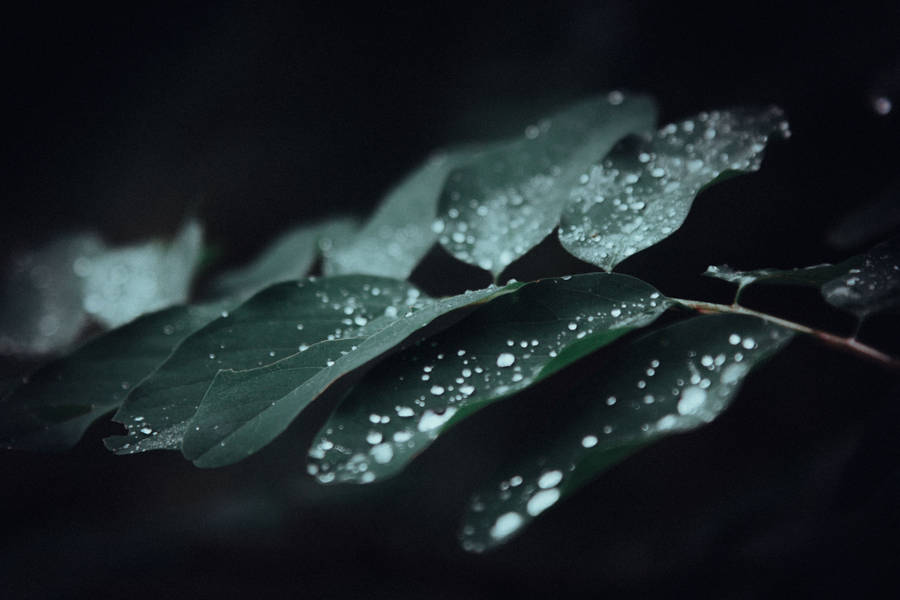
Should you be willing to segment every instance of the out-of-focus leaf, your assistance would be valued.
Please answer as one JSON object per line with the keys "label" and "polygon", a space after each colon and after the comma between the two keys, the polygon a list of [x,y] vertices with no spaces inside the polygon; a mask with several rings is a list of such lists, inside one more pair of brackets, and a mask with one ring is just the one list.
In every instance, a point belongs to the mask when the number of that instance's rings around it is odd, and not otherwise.
{"label": "out-of-focus leaf", "polygon": [[192,220],[186,224],[171,243],[156,241],[134,246],[110,249],[98,254],[81,258],[75,265],[76,272],[82,279],[84,309],[94,318],[107,327],[117,327],[143,314],[185,302],[190,291],[191,282],[202,253],[203,238],[202,227]]}
{"label": "out-of-focus leaf", "polygon": [[441,245],[456,258],[490,271],[496,277],[511,263],[542,241],[558,224],[561,212],[572,190],[594,162],[600,160],[620,138],[630,133],[640,133],[652,129],[656,120],[656,106],[647,96],[612,93],[577,103],[527,128],[522,138],[488,151],[451,173],[441,194],[436,225]]}
{"label": "out-of-focus leaf", "polygon": [[693,118],[663,127],[648,141],[633,140],[631,144],[622,144],[580,181],[581,185],[573,190],[560,222],[559,239],[567,250],[580,259],[609,270],[630,256],[657,243],[677,230],[686,219],[696,194],[727,172],[758,171],[765,145],[770,135],[777,132],[787,135],[787,124],[780,109],[771,108],[763,112],[729,111],[702,113]]}
{"label": "out-of-focus leaf", "polygon": [[237,372],[221,371],[216,377],[187,428],[182,447],[185,456],[200,467],[216,467],[236,462],[257,451],[285,430],[297,415],[338,378],[376,358],[400,344],[419,330],[445,314],[488,301],[516,290],[521,284],[513,283],[501,288],[493,287],[442,299],[425,299],[401,311],[395,311],[364,329],[334,340],[326,339],[304,351],[262,368]]}
{"label": "out-of-focus leaf", "polygon": [[83,305],[82,280],[76,271],[88,260],[103,251],[103,242],[94,234],[78,234],[62,238],[38,250],[26,254],[13,260],[5,277],[0,303],[0,354],[45,354],[61,350],[72,344],[88,320]]}
{"label": "out-of-focus leaf", "polygon": [[900,305],[900,235],[879,244],[863,255],[852,257],[835,265],[826,264],[785,270],[770,268],[747,271],[736,271],[727,266],[710,266],[704,274],[716,278],[738,284],[738,296],[744,287],[757,283],[765,283],[806,286],[820,288],[825,300],[834,306],[856,314],[861,319],[873,313]]}
{"label": "out-of-focus leaf", "polygon": [[259,256],[246,266],[225,273],[216,279],[210,288],[215,296],[233,298],[243,301],[262,289],[277,283],[300,279],[306,276],[316,259],[321,244],[329,248],[343,237],[350,237],[357,224],[349,219],[336,219],[319,223],[297,227],[281,235],[264,250]]}
{"label": "out-of-focus leaf", "polygon": [[310,469],[322,483],[350,481],[364,484],[398,473],[444,431],[484,406],[520,391],[625,334],[653,322],[671,304],[650,285],[626,275],[594,274],[538,281],[484,305],[449,330],[425,340],[380,364],[345,398],[319,434],[310,452]]}
{"label": "out-of-focus leaf", "polygon": [[[368,335],[394,322],[419,295],[419,291],[405,282],[369,276],[339,276],[277,284],[261,292],[231,312],[227,312],[184,340],[164,364],[150,377],[134,389],[113,419],[125,425],[128,431],[127,435],[106,439],[107,447],[119,453],[131,453],[154,449],[179,449],[186,428],[214,377],[222,369],[249,369],[273,363],[323,341],[353,338]],[[260,390],[253,390],[250,396],[258,396]]]}
{"label": "out-of-focus leaf", "polygon": [[572,395],[577,404],[568,410],[570,424],[544,443],[535,443],[534,451],[514,459],[499,477],[474,495],[465,518],[461,538],[464,549],[480,552],[506,542],[537,516],[637,450],[673,433],[691,430],[715,419],[732,401],[749,370],[784,346],[794,332],[760,319],[742,315],[711,315],[692,318],[650,333],[622,347],[615,359],[582,383]]}
{"label": "out-of-focus leaf", "polygon": [[379,207],[362,229],[350,239],[336,241],[333,250],[327,252],[323,267],[326,275],[358,273],[406,279],[433,245],[438,235],[433,227],[440,193],[448,173],[462,162],[476,157],[479,151],[476,147],[436,153],[388,193]]}
{"label": "out-of-focus leaf", "polygon": [[215,306],[178,306],[140,317],[128,324],[98,337],[69,355],[50,363],[31,375],[0,402],[0,444],[8,448],[35,450],[65,450],[74,445],[92,422],[120,405],[130,390],[163,363],[179,342],[217,316],[222,308]]}
{"label": "out-of-focus leaf", "polygon": [[820,287],[825,283],[859,266],[862,262],[862,257],[854,257],[835,265],[827,264],[816,265],[802,268],[786,269],[768,268],[745,271],[734,270],[727,265],[715,266],[710,265],[704,275],[733,283],[738,286],[738,296],[746,286],[756,283],[768,283],[780,285],[790,285],[812,287]]}
{"label": "out-of-focus leaf", "polygon": [[861,319],[875,312],[900,306],[900,236],[896,236],[876,246],[863,255],[861,263],[822,285],[822,293],[826,301],[834,306],[856,314]]}

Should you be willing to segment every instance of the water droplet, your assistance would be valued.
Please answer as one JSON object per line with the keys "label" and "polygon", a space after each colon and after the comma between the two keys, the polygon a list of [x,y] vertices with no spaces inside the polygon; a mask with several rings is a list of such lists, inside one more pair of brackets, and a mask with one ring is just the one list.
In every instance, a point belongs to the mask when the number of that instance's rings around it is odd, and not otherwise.
{"label": "water droplet", "polygon": [[445,388],[441,386],[437,385],[433,385],[430,390],[431,394],[438,396],[443,394],[445,392]]}
{"label": "water droplet", "polygon": [[741,336],[735,333],[733,333],[728,337],[729,344],[734,345],[738,345],[741,341]]}
{"label": "water droplet", "polygon": [[591,448],[597,445],[598,441],[597,437],[593,435],[588,435],[582,438],[581,443],[584,448]]}
{"label": "water droplet", "polygon": [[561,471],[557,470],[551,470],[542,474],[538,481],[538,486],[542,489],[546,489],[557,486],[561,481],[563,476]]}
{"label": "water droplet", "polygon": [[515,512],[507,512],[499,517],[491,528],[489,533],[493,539],[498,540],[509,536],[521,527],[524,521],[523,517],[519,514]]}
{"label": "water droplet", "polygon": [[439,427],[448,421],[455,414],[456,409],[452,407],[445,409],[444,414],[439,414],[429,409],[425,411],[417,425],[418,430],[421,432],[429,431],[438,427]]}
{"label": "water droplet", "polygon": [[677,405],[677,409],[680,414],[684,415],[696,413],[705,403],[708,393],[701,388],[696,386],[689,386],[683,390]]}
{"label": "water droplet", "polygon": [[382,433],[374,430],[370,430],[366,437],[366,441],[370,444],[374,445],[378,444],[382,441],[383,437]]}
{"label": "water droplet", "polygon": [[743,338],[742,344],[741,342],[742,347],[749,350],[754,348],[756,347],[756,343],[754,339],[749,337],[744,339]]}
{"label": "water droplet", "polygon": [[393,449],[390,443],[381,443],[371,448],[370,453],[377,464],[387,464],[393,457]]}
{"label": "water droplet", "polygon": [[515,357],[513,354],[504,352],[500,354],[497,358],[496,362],[497,366],[503,368],[508,367],[513,365],[515,361]]}
{"label": "water droplet", "polygon": [[616,308],[610,311],[610,315],[615,318],[621,316],[622,312],[620,309]]}
{"label": "water droplet", "polygon": [[558,501],[560,497],[560,491],[556,488],[538,491],[527,503],[526,510],[530,516],[537,516]]}

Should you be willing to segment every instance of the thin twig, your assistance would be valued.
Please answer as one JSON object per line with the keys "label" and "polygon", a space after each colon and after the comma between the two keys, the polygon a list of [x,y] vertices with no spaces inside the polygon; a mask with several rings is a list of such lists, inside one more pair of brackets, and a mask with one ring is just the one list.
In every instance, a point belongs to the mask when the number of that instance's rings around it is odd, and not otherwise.
{"label": "thin twig", "polygon": [[811,335],[831,345],[851,352],[878,363],[891,368],[900,369],[900,359],[891,356],[860,342],[854,337],[843,337],[765,313],[757,311],[738,305],[726,305],[686,299],[669,298],[675,302],[703,313],[719,313],[740,314],[754,316],[796,331]]}

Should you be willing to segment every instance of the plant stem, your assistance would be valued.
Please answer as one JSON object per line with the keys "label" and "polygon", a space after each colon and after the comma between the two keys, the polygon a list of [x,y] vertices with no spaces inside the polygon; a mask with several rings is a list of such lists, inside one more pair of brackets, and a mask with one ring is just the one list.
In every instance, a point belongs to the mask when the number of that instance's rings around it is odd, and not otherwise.
{"label": "plant stem", "polygon": [[900,369],[900,360],[858,341],[855,336],[843,337],[765,313],[746,308],[737,304],[727,305],[686,299],[670,298],[674,302],[703,313],[720,313],[741,314],[754,316],[796,331],[814,336],[828,344],[856,354],[890,368]]}

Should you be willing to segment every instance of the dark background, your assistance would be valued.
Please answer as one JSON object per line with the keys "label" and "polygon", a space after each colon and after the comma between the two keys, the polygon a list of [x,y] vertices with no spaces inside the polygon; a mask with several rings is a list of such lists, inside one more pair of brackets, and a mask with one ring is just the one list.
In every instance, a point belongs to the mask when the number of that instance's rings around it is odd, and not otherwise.
{"label": "dark background", "polygon": [[[710,264],[790,267],[838,260],[867,248],[897,226],[900,75],[900,6],[895,2],[775,5],[720,3],[714,7],[624,1],[607,2],[421,5],[415,8],[344,5],[196,3],[106,9],[42,4],[0,17],[2,88],[3,257],[73,229],[92,228],[118,244],[172,233],[186,215],[199,214],[224,266],[244,260],[286,227],[326,215],[369,212],[383,192],[430,151],[448,143],[516,134],[532,119],[569,100],[613,88],[649,92],[659,99],[664,123],[710,108],[778,104],[786,110],[794,136],[771,145],[761,171],[703,191],[684,227],[662,243],[624,262],[618,270],[645,278],[670,295],[728,301],[728,286],[697,276]],[[304,476],[304,449],[329,408],[325,402],[269,449],[234,467],[203,472],[171,453],[114,458],[103,450],[99,440],[115,428],[98,424],[72,453],[58,456],[0,454],[0,579],[8,597],[171,597],[293,594],[304,597],[465,598],[699,594],[727,598],[766,596],[776,591],[826,595],[861,594],[893,581],[900,562],[900,394],[896,375],[807,340],[799,340],[750,379],[733,409],[705,430],[671,439],[640,453],[546,515],[507,547],[480,558],[458,550],[455,534],[467,495],[509,453],[549,427],[565,397],[551,383],[488,411],[447,435],[397,480],[372,486],[322,489]],[[748,293],[748,303],[846,334],[853,323],[803,291]],[[413,278],[429,291],[454,291],[487,283],[486,277],[434,251]],[[585,269],[550,241],[509,270],[520,279]],[[897,314],[868,323],[862,338],[898,353]],[[894,99],[894,111],[879,115],[873,100]]]}

